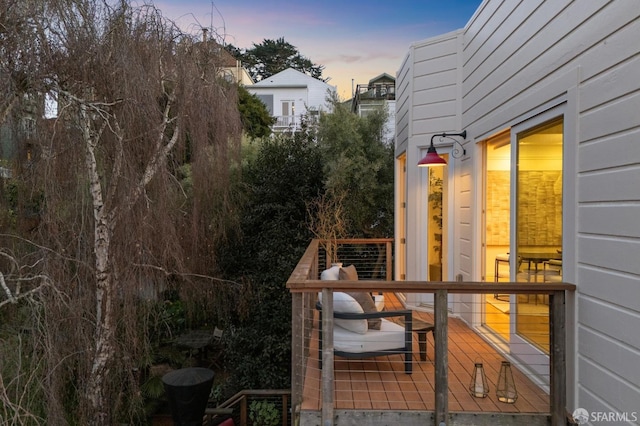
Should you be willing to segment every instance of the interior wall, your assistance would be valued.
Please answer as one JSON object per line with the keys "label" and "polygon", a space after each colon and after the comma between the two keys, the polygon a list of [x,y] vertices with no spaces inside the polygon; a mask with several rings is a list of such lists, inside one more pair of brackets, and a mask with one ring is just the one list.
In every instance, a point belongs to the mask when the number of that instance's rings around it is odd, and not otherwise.
{"label": "interior wall", "polygon": [[487,246],[509,246],[510,240],[510,170],[487,170],[486,217],[486,242]]}
{"label": "interior wall", "polygon": [[[562,191],[561,187],[562,171],[523,171],[519,173],[521,181],[518,197],[519,198],[518,223],[522,226],[518,227],[518,246],[562,246]],[[527,182],[536,182],[536,185],[527,185]]]}

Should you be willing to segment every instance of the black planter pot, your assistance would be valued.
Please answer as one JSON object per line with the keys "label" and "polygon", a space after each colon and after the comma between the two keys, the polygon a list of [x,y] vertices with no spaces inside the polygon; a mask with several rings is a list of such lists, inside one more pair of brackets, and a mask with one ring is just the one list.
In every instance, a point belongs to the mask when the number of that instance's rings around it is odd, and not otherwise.
{"label": "black planter pot", "polygon": [[206,408],[213,382],[214,374],[212,370],[204,368],[185,368],[183,369],[175,370],[164,375],[162,379],[171,412],[175,425],[184,426],[189,426],[202,425],[204,414]]}

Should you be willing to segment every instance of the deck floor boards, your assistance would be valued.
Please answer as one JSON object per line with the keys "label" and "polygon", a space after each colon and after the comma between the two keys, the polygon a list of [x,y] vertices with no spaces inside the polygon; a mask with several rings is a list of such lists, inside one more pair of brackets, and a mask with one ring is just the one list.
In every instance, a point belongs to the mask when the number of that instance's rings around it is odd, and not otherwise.
{"label": "deck floor boards", "polygon": [[[413,373],[409,375],[404,373],[404,358],[400,355],[385,356],[365,359],[347,359],[335,357],[335,409],[378,410],[420,410],[431,411],[435,410],[434,375],[434,342],[430,332],[427,339],[427,361],[420,361],[417,336],[414,332]],[[513,404],[500,403],[495,396],[496,384],[502,356],[479,335],[459,319],[449,318],[448,330],[449,368],[449,412],[544,413],[549,413],[549,395],[516,367],[512,367],[519,399]],[[321,410],[321,371],[318,367],[317,323],[312,334],[309,358],[307,364],[302,410]],[[481,361],[484,366],[490,390],[488,398],[474,398],[467,391],[476,360]],[[392,295],[385,295],[386,310],[402,309],[400,302]],[[414,317],[432,323],[432,314],[414,311]]]}

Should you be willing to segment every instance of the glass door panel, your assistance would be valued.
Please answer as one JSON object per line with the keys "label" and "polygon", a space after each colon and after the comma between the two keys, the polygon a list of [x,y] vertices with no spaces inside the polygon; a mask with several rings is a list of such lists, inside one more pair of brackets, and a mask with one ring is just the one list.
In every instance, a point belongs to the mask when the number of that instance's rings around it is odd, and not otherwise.
{"label": "glass door panel", "polygon": [[[563,120],[559,118],[517,134],[516,211],[516,226],[517,258],[513,260],[517,281],[541,283],[557,280],[561,275],[562,237],[562,184]],[[549,349],[549,316],[548,295],[518,295],[516,299],[516,334],[548,355]]]}
{"label": "glass door panel", "polygon": [[428,205],[427,211],[428,221],[427,229],[428,253],[429,264],[428,277],[428,281],[441,281],[444,279],[443,270],[443,220],[445,210],[443,195],[444,185],[445,167],[429,167],[429,182]]}
{"label": "glass door panel", "polygon": [[[486,281],[500,282],[511,281],[509,275],[510,229],[510,215],[511,149],[509,129],[487,140],[485,151],[485,185],[484,192],[485,196],[484,241],[485,277]],[[484,295],[484,313],[483,324],[494,332],[507,343],[510,337],[510,295],[497,293]]]}
{"label": "glass door panel", "polygon": [[[449,164],[442,167],[432,167],[424,168],[424,172],[421,174],[422,186],[426,189],[421,195],[423,209],[421,213],[422,231],[424,238],[419,239],[425,244],[420,249],[424,260],[420,263],[422,268],[420,275],[425,277],[429,281],[448,281],[448,244],[448,201],[449,181],[453,165]],[[433,293],[407,293],[407,302],[428,309],[433,308]],[[440,156],[449,162],[450,158],[449,154],[440,152]],[[452,303],[450,298],[450,308]]]}

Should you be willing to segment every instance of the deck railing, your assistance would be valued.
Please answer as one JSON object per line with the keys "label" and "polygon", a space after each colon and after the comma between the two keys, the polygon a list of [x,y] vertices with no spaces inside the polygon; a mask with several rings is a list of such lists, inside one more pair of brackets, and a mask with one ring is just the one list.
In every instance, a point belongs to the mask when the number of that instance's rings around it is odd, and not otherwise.
{"label": "deck railing", "polygon": [[[228,418],[233,419],[235,425],[249,426],[267,424],[276,424],[284,426],[290,425],[289,413],[291,408],[290,401],[291,390],[244,390],[239,392],[215,408],[206,408],[205,415],[203,421],[203,426],[218,424]],[[260,413],[260,411],[266,411],[269,416],[269,421],[264,419],[264,413]],[[260,414],[263,418],[257,418]]]}
{"label": "deck railing", "polygon": [[[322,331],[321,372],[317,371],[320,384],[320,410],[323,425],[333,425],[336,417],[336,407],[340,402],[336,395],[336,373],[334,369],[333,330],[333,292],[353,291],[390,294],[399,293],[407,295],[419,293],[433,295],[432,320],[434,324],[434,352],[433,417],[435,425],[450,424],[449,399],[454,383],[450,381],[449,350],[448,346],[450,321],[460,321],[450,318],[448,296],[452,294],[473,294],[477,295],[514,294],[519,297],[544,295],[543,300],[548,302],[548,384],[549,392],[547,413],[552,425],[566,425],[566,364],[565,293],[575,291],[575,285],[564,283],[516,282],[434,282],[394,281],[390,280],[392,268],[391,240],[339,240],[338,259],[346,264],[354,264],[358,268],[359,280],[320,281],[320,273],[328,264],[319,240],[313,240],[300,260],[287,283],[292,295],[292,420],[299,416],[304,404],[305,380],[309,380],[309,369],[319,361],[315,347],[319,327]],[[313,323],[318,317],[315,307],[319,292],[322,296],[322,328]],[[454,387],[460,392],[459,378]],[[341,252],[352,257],[340,258]],[[473,359],[473,354],[465,354],[469,359]]]}

